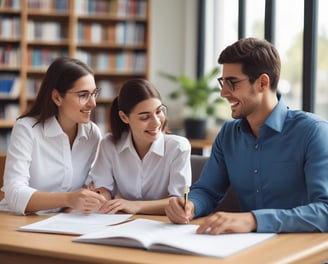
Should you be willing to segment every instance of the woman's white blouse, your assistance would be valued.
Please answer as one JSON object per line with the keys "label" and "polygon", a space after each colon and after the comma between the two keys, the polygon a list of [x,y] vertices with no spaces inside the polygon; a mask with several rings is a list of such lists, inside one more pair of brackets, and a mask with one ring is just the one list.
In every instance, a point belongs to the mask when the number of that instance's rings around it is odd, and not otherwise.
{"label": "woman's white blouse", "polygon": [[5,197],[0,204],[0,209],[8,209],[19,214],[24,214],[25,209],[31,196],[35,191],[50,192],[67,192],[77,190],[83,186],[96,155],[101,137],[99,129],[94,123],[90,122],[87,124],[79,124],[78,128],[78,132],[71,149],[68,136],[63,131],[55,117],[49,118],[43,125],[39,123],[35,125],[36,119],[28,117],[17,120],[13,128],[7,153],[4,177],[4,185],[2,189],[5,193]]}
{"label": "woman's white blouse", "polygon": [[88,179],[86,183],[87,184],[93,181],[96,188],[100,187],[104,187],[110,191],[114,195],[119,193],[122,198],[132,200],[152,200],[166,198],[172,196],[181,196],[184,192],[185,186],[191,184],[191,166],[190,161],[191,147],[189,141],[185,138],[180,136],[163,134],[153,142],[149,151],[141,161],[133,145],[131,134],[126,133],[116,145],[112,141],[110,133],[103,138],[100,144],[99,153],[94,165],[90,172]]}

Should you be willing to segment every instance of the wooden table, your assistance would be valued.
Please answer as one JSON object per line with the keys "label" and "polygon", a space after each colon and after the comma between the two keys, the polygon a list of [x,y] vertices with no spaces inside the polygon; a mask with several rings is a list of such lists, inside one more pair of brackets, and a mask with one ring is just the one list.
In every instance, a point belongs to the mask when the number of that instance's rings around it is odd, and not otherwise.
{"label": "wooden table", "polygon": [[210,151],[213,143],[213,141],[208,139],[189,139],[191,145],[192,153],[193,154],[198,155],[202,155],[209,156]]}
{"label": "wooden table", "polygon": [[[44,219],[51,215],[35,216],[16,216],[6,212],[0,212],[0,264],[6,264],[13,263],[36,264],[40,263],[44,264],[67,263],[71,264],[82,263],[123,263],[125,264],[130,263],[150,264],[158,263],[187,264],[234,263],[315,263],[322,264],[328,260],[328,233],[292,234],[280,234],[275,237],[248,249],[240,252],[230,257],[222,259],[206,257],[150,252],[145,250],[111,246],[79,243],[72,242],[72,236],[66,235],[49,234],[22,232],[16,231],[17,227]],[[166,217],[162,216],[136,216],[152,219],[168,221]]]}

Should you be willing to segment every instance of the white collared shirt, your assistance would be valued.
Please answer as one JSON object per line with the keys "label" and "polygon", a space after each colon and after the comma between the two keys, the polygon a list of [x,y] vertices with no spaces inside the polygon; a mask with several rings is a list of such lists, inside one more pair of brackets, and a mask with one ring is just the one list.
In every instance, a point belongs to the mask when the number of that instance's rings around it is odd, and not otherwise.
{"label": "white collared shirt", "polygon": [[19,214],[24,214],[25,209],[31,196],[35,191],[50,192],[65,192],[77,190],[82,187],[85,181],[96,155],[101,136],[99,129],[95,124],[91,122],[87,124],[79,124],[78,131],[71,150],[68,137],[63,131],[55,117],[50,118],[43,124],[34,125],[37,119],[27,117],[17,120],[13,128],[6,159],[6,163],[4,175],[4,185],[2,189],[5,193],[5,198],[1,201],[0,210],[4,207]]}
{"label": "white collared shirt", "polygon": [[131,133],[125,133],[119,142],[115,146],[109,133],[102,139],[99,150],[99,153],[94,166],[91,170],[86,184],[93,181],[96,188],[100,187],[104,187],[110,191],[114,195],[118,192],[122,198],[132,200],[153,200],[166,198],[172,196],[182,196],[184,192],[185,186],[191,184],[191,168],[190,159],[191,147],[189,141],[185,138],[180,136],[174,135],[161,134],[153,143],[143,160],[140,159],[134,147],[132,140]]}

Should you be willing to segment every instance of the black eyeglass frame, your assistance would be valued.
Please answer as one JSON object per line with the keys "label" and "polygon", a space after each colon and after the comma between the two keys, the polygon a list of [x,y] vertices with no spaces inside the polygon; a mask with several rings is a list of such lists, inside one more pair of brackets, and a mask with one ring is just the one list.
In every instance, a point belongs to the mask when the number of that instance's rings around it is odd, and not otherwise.
{"label": "black eyeglass frame", "polygon": [[230,89],[230,90],[235,91],[235,85],[240,82],[247,80],[250,80],[250,78],[240,79],[238,79],[234,77],[230,77],[226,78],[220,77],[221,78],[217,78],[217,80],[220,86],[221,90],[223,89],[224,83],[226,83]]}

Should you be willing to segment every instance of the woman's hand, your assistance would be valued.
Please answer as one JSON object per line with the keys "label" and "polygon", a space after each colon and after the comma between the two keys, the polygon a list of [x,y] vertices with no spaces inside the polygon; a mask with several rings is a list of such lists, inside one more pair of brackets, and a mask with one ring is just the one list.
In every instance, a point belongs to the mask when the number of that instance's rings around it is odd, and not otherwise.
{"label": "woman's hand", "polygon": [[98,211],[106,201],[105,197],[102,195],[96,192],[86,189],[82,188],[76,191],[68,193],[67,202],[68,206],[81,213],[85,214],[89,214]]}
{"label": "woman's hand", "polygon": [[105,188],[104,187],[96,188],[94,186],[93,182],[92,182],[88,184],[88,189],[92,191],[102,195],[104,196],[106,200],[111,200],[112,198],[110,191],[109,191]]}
{"label": "woman's hand", "polygon": [[130,214],[137,214],[140,210],[142,201],[132,201],[119,198],[118,199],[114,198],[116,199],[110,200],[105,202],[99,210],[99,212],[104,213],[115,213],[122,212]]}

